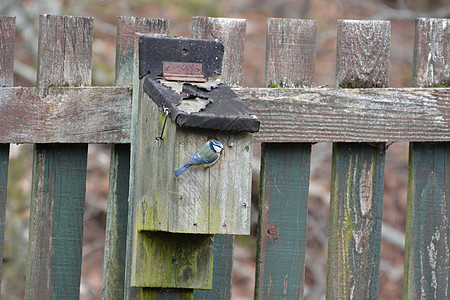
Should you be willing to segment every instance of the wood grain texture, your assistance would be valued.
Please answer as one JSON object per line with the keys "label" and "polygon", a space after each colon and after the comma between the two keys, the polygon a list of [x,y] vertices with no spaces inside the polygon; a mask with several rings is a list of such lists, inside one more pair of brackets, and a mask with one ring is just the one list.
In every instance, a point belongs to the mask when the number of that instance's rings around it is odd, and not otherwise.
{"label": "wood grain texture", "polygon": [[0,88],[0,118],[2,125],[0,129],[0,143],[109,143],[114,142],[119,143],[128,142],[130,134],[131,107],[131,88],[127,87],[67,87],[63,88],[53,87],[45,98],[40,98],[37,88],[22,87]]}
{"label": "wood grain texture", "polygon": [[[129,283],[126,279],[128,219],[129,212],[128,207],[130,164],[130,143],[124,144],[113,144],[111,147],[111,157],[107,213],[106,236],[105,247],[103,281],[102,292],[102,299],[134,299],[138,294],[138,289],[129,287]],[[128,17],[118,17],[117,22],[116,61],[115,86],[131,86],[133,81],[134,54],[135,36],[135,32],[150,33],[168,33],[168,20],[164,19],[159,19]],[[131,120],[131,110],[129,115]],[[128,109],[131,106],[131,100]]]}
{"label": "wood grain texture", "polygon": [[413,86],[422,87],[450,87],[450,81],[450,19],[433,19],[417,18],[415,24],[415,38],[413,64]]}
{"label": "wood grain texture", "polygon": [[[327,88],[315,89],[233,88],[238,96],[248,105],[261,121],[261,129],[255,135],[255,142],[365,142],[426,141],[430,142],[447,141],[450,135],[450,88],[354,89],[335,89]],[[0,90],[0,119],[3,125],[0,129],[0,143],[50,143],[55,142],[78,143],[129,143],[131,139],[131,89],[127,87],[115,87],[53,88],[46,98],[40,98],[35,88],[4,88]],[[61,126],[68,123],[72,126]]]}
{"label": "wood grain texture", "polygon": [[[327,299],[377,299],[379,294],[379,279],[381,240],[382,207],[384,183],[385,143],[372,144],[362,143],[355,144],[343,143],[334,143],[332,157],[332,171],[330,195],[330,215],[327,272]],[[390,30],[390,21],[355,21],[339,20],[338,27],[336,86],[357,88],[384,87],[388,85]],[[365,120],[372,126],[376,122]]]}
{"label": "wood grain texture", "polygon": [[403,88],[401,89],[235,89],[236,93],[251,109],[261,121],[261,127],[259,132],[255,134],[255,142],[383,142],[406,141],[447,141],[450,136],[450,89],[419,89]]}
{"label": "wood grain texture", "polygon": [[[255,291],[255,299],[302,299],[305,274],[305,262],[307,219],[307,207],[311,150],[311,143],[284,144],[280,143],[263,143],[261,158],[260,192],[258,225]],[[315,76],[315,44],[316,26],[315,21],[286,19],[269,19],[266,46],[266,85],[297,86],[307,86],[313,84]],[[265,89],[270,93],[273,89]],[[280,91],[285,89],[276,89]]]}
{"label": "wood grain texture", "polygon": [[[131,275],[131,282],[133,286],[157,288],[166,288],[189,289],[197,288],[204,289],[210,289],[212,285],[213,261],[213,235],[197,234],[177,234],[166,232],[147,231],[138,233],[140,237],[134,245],[137,249],[133,249],[135,256],[132,258],[134,262]],[[180,290],[181,294],[186,291]]]}
{"label": "wood grain texture", "polygon": [[445,299],[449,297],[450,252],[449,248],[450,232],[449,222],[450,212],[449,208],[450,204],[450,143],[413,143],[410,147],[407,218],[405,257],[404,290],[404,299]]}
{"label": "wood grain texture", "polygon": [[0,16],[0,80],[0,87],[8,87],[13,86],[13,73],[14,55],[15,33],[15,17]]}
{"label": "wood grain texture", "polygon": [[200,39],[218,39],[225,45],[225,51],[222,64],[221,80],[222,80],[232,87],[242,86],[244,82],[244,49],[246,33],[246,20],[244,19],[221,18],[199,17],[194,17],[192,20],[192,37]]}
{"label": "wood grain texture", "polygon": [[[137,202],[137,211],[136,220],[138,230],[158,230],[181,233],[248,234],[250,227],[250,211],[248,206],[250,202],[251,176],[252,136],[248,133],[232,133],[209,130],[195,130],[179,127],[169,119],[166,124],[162,142],[155,140],[161,131],[164,121],[164,115],[147,95],[143,95],[138,105],[140,110],[137,125],[138,136],[136,142],[136,160],[138,164],[135,170],[136,191],[133,195]],[[174,176],[173,171],[183,165],[200,146],[210,139],[216,139],[222,142],[225,148],[218,162],[210,168],[205,169],[192,167],[178,178]]]}
{"label": "wood grain texture", "polygon": [[[8,17],[0,16],[0,87],[7,87],[13,85],[13,75],[14,53],[15,31],[15,17]],[[4,242],[4,238],[6,219],[7,184],[8,180],[9,152],[10,144],[0,144],[0,283],[1,285],[3,258]]]}
{"label": "wood grain texture", "polygon": [[336,78],[336,86],[344,88],[363,88],[388,87],[389,77],[390,35],[391,26],[389,21],[372,21],[338,20],[337,45]]}
{"label": "wood grain texture", "polygon": [[[81,271],[82,248],[87,162],[87,144],[57,144],[36,144],[34,150],[34,160],[31,209],[26,287],[26,299],[44,298],[49,299],[75,299],[79,297]],[[89,85],[91,81],[93,18],[42,15],[40,19],[38,74],[38,95],[48,96],[50,87],[61,85],[71,86]],[[76,112],[84,111],[81,105],[71,108]],[[58,101],[57,105],[64,105],[64,98]],[[63,126],[68,127],[66,122]]]}
{"label": "wood grain texture", "polygon": [[258,225],[257,266],[256,272],[255,299],[299,299],[303,298],[307,219],[307,206],[311,148],[311,144],[301,143],[290,144],[276,143],[262,143],[261,184]]}
{"label": "wood grain texture", "polygon": [[332,175],[330,201],[330,209],[327,274],[327,296],[331,299],[374,299],[378,297],[379,270],[381,239],[381,225],[384,179],[384,163],[385,151],[383,143],[370,145],[362,143],[333,143]]}
{"label": "wood grain texture", "polygon": [[158,289],[146,288],[142,288],[140,296],[141,296],[140,300],[189,300],[198,299],[195,297],[192,289]]}
{"label": "wood grain texture", "polygon": [[214,237],[213,272],[212,289],[195,289],[193,293],[194,299],[198,300],[221,299],[231,299],[232,280],[233,268],[233,263],[234,235],[220,235],[216,234]]}
{"label": "wood grain texture", "polygon": [[[244,80],[244,65],[246,26],[246,20],[240,19],[211,18],[201,17],[194,17],[193,20],[192,32],[193,38],[220,39],[224,45],[225,51],[222,66],[222,70],[221,79],[229,85],[233,87],[243,86]],[[214,237],[214,253],[212,289],[208,290],[194,290],[194,295],[195,299],[231,299],[231,290],[233,263],[234,235],[215,235]]]}
{"label": "wood grain texture", "polygon": [[266,66],[265,87],[276,87],[291,88],[309,86],[314,85],[315,81],[316,49],[316,20],[292,19],[268,18],[267,23],[266,52]]}
{"label": "wood grain texture", "polygon": [[129,144],[113,144],[111,151],[111,157],[109,183],[105,241],[102,290],[102,299],[124,299],[125,270],[128,211],[129,170],[130,166],[130,148]]}
{"label": "wood grain texture", "polygon": [[57,145],[50,144],[46,145],[36,145],[34,153],[34,159],[32,183],[32,193],[26,285],[26,299],[78,299],[80,283],[84,209],[87,155],[87,145],[82,144],[78,145],[61,144]]}
{"label": "wood grain texture", "polygon": [[0,144],[0,259],[1,257],[0,264],[0,284],[1,282],[2,270],[3,260],[4,238],[5,229],[6,221],[6,210],[7,192],[8,174],[9,156],[9,152],[10,144]]}
{"label": "wood grain texture", "polygon": [[94,18],[50,15],[45,14],[40,16],[39,23],[40,27],[39,40],[38,65],[38,77],[37,82],[39,90],[39,95],[46,96],[49,88],[53,86],[87,86],[91,84],[92,57],[93,23]]}
{"label": "wood grain texture", "polygon": [[[405,265],[403,291],[403,299],[443,299],[449,297],[450,265],[450,248],[449,205],[450,173],[449,169],[450,153],[450,144],[446,143],[410,143],[408,196],[405,253]],[[413,85],[423,87],[450,86],[450,75],[449,71],[450,59],[450,33],[449,28],[450,20],[442,19],[417,19],[416,24],[414,58]]]}

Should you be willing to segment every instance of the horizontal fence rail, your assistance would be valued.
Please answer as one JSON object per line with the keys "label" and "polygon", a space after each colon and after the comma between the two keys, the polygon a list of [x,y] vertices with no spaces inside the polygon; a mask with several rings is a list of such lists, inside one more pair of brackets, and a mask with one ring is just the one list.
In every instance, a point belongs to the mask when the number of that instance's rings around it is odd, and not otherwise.
{"label": "horizontal fence rail", "polygon": [[[386,143],[404,141],[410,142],[408,198],[403,295],[408,299],[445,299],[449,297],[450,265],[449,195],[450,183],[450,19],[417,19],[414,51],[413,88],[388,88],[391,25],[389,21],[364,21],[340,20],[338,24],[336,88],[315,88],[316,44],[317,23],[313,20],[269,19],[267,23],[266,79],[264,88],[242,88],[246,20],[196,17],[193,21],[193,38],[221,39],[225,46],[222,77],[261,120],[261,130],[254,135],[254,141],[262,143],[255,295],[258,299],[303,298],[304,292],[308,195],[312,144],[318,142],[333,142],[327,284],[327,297],[331,299],[371,299],[379,297],[381,222]],[[32,194],[26,287],[26,299],[49,298],[74,299],[79,298],[87,156],[87,145],[91,143],[112,144],[103,283],[103,299],[135,299],[141,291],[141,298],[178,297],[201,299],[230,299],[234,236],[214,236],[214,272],[212,290],[138,289],[130,286],[131,237],[134,214],[128,195],[134,184],[130,177],[130,142],[135,135],[132,131],[133,75],[135,64],[135,33],[169,34],[168,19],[118,17],[115,87],[91,87],[93,18],[83,17],[41,15],[40,23],[37,87],[13,87],[15,17],[0,17],[0,256],[3,254],[9,151],[9,143],[34,143]]]}
{"label": "horizontal fence rail", "polygon": [[[261,130],[254,135],[257,142],[395,142],[403,141],[435,142],[448,140],[448,133],[450,126],[450,90],[446,88],[388,88],[346,89],[324,88],[234,88],[239,97],[251,108],[261,121]],[[0,110],[2,125],[0,129],[0,143],[112,143],[121,144],[130,142],[132,92],[130,87],[60,87],[51,89],[45,98],[40,97],[36,88],[14,87],[0,89]]]}

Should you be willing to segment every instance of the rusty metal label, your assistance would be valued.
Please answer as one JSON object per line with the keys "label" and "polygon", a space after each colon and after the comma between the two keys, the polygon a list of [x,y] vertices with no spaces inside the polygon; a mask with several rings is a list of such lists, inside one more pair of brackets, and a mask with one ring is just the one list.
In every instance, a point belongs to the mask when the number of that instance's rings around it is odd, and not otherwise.
{"label": "rusty metal label", "polygon": [[163,62],[163,77],[167,80],[177,81],[200,82],[206,82],[205,78],[202,71],[202,63],[174,62]]}

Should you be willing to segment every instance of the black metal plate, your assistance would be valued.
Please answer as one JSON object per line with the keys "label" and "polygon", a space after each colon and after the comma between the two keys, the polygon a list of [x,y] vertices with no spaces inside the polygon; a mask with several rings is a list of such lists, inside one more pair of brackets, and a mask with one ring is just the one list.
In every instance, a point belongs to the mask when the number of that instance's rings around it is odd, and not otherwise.
{"label": "black metal plate", "polygon": [[139,77],[141,78],[148,74],[153,78],[162,77],[163,69],[163,61],[168,62],[177,62],[202,63],[202,72],[205,77],[221,73],[224,50],[223,44],[218,40],[189,39],[181,37],[167,36],[141,35],[139,38]]}

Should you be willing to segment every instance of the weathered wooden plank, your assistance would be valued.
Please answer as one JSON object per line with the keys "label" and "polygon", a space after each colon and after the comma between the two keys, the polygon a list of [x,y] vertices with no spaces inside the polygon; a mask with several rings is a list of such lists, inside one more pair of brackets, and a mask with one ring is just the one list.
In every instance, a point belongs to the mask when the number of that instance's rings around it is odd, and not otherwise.
{"label": "weathered wooden plank", "polygon": [[364,88],[387,87],[389,80],[390,35],[390,22],[384,21],[372,21],[368,20],[364,21],[356,20],[338,20],[337,45],[336,80],[336,86],[343,88]]}
{"label": "weathered wooden plank", "polygon": [[[204,17],[193,17],[192,33],[193,38],[216,39],[221,40],[225,47],[225,51],[223,59],[221,79],[229,85],[233,87],[242,86],[244,82],[244,65],[246,25],[246,19],[240,19],[210,18]],[[194,295],[195,299],[231,299],[234,239],[234,235],[214,235],[214,253],[212,289],[208,290],[194,290]],[[246,206],[250,209],[250,203]]]}
{"label": "weathered wooden plank", "polygon": [[13,85],[13,75],[14,53],[15,31],[15,17],[0,16],[0,75],[0,87],[9,87]]}
{"label": "weathered wooden plank", "polygon": [[[29,240],[26,287],[26,299],[44,298],[49,299],[77,299],[79,295],[81,272],[82,248],[87,162],[87,144],[57,144],[36,144],[34,150],[34,160]],[[89,85],[91,81],[93,18],[42,15],[40,19],[38,74],[38,94],[42,96],[49,94],[49,87],[61,85],[75,86],[80,85]],[[72,110],[76,112],[82,111],[85,99],[80,99],[80,105],[73,105]],[[64,98],[58,100],[58,105],[64,105]],[[68,127],[67,123],[62,127]]]}
{"label": "weathered wooden plank", "polygon": [[133,246],[137,249],[132,253],[136,256],[131,258],[137,262],[132,266],[131,280],[132,286],[158,288],[173,288],[190,289],[195,288],[208,289],[212,288],[213,257],[213,235],[201,234],[184,234],[152,231],[138,232],[139,237]]}
{"label": "weathered wooden plank", "polygon": [[248,105],[261,121],[261,127],[259,132],[255,134],[255,142],[365,142],[424,141],[445,141],[450,139],[450,89],[419,89],[403,88],[401,89],[234,89],[240,98]]}
{"label": "weathered wooden plank", "polygon": [[[405,265],[403,291],[403,299],[444,299],[449,297],[450,265],[450,228],[449,224],[450,188],[450,143],[410,143],[408,196],[405,253]],[[450,75],[449,71],[450,59],[450,19],[417,19],[416,24],[414,58],[413,85],[422,87],[445,86],[450,86]]]}
{"label": "weathered wooden plank", "polygon": [[195,289],[193,295],[196,300],[223,299],[231,299],[232,279],[233,263],[234,235],[220,235],[216,234],[214,237],[213,274],[212,285],[212,289]]}
{"label": "weathered wooden plank", "polygon": [[378,297],[379,266],[380,260],[381,234],[382,200],[383,200],[384,158],[385,152],[383,143],[371,145],[360,143],[334,143],[333,148],[332,177],[331,181],[328,260],[327,294],[330,299],[373,299]]}
{"label": "weathered wooden plank", "polygon": [[[7,87],[13,85],[13,75],[14,53],[15,29],[15,17],[10,17],[0,16],[0,87]],[[9,144],[0,144],[0,283],[1,285],[3,258],[6,210],[7,190],[8,169],[9,161]]]}
{"label": "weathered wooden plank", "polygon": [[44,97],[47,93],[49,88],[53,86],[86,86],[91,85],[93,24],[93,18],[50,15],[45,14],[40,16],[39,22],[40,28],[46,30],[40,30],[39,39],[38,81],[39,94]]}
{"label": "weathered wooden plank", "polygon": [[306,241],[307,217],[307,206],[309,179],[311,144],[302,143],[293,144],[276,143],[262,143],[261,186],[259,208],[257,259],[255,291],[255,299],[299,299],[303,298],[303,293]]}
{"label": "weathered wooden plank", "polygon": [[[126,251],[127,247],[128,215],[129,213],[128,206],[130,163],[130,143],[122,144],[112,144],[111,149],[110,182],[108,197],[106,235],[102,295],[102,299],[133,299],[137,297],[139,290],[131,287],[126,279],[126,270],[127,258]],[[116,63],[115,86],[131,86],[133,77],[135,34],[137,32],[150,33],[168,33],[168,20],[164,19],[159,19],[128,17],[118,17],[117,25]],[[131,117],[131,109],[128,117]]]}
{"label": "weathered wooden plank", "polygon": [[0,143],[108,143],[113,142],[120,143],[129,141],[131,113],[131,87],[79,87],[65,88],[53,87],[44,99],[39,97],[37,88],[29,87],[0,88],[0,118],[2,126],[0,128]]}
{"label": "weathered wooden plank", "polygon": [[9,155],[9,144],[0,144],[0,260],[0,284],[1,282],[2,269],[3,261],[4,237],[5,227],[6,210],[7,190],[8,175]]}
{"label": "weathered wooden plank", "polygon": [[316,20],[276,18],[269,18],[267,21],[266,54],[266,77],[265,87],[277,87],[290,88],[310,86],[314,85],[315,81],[316,47]]}
{"label": "weathered wooden plank", "polygon": [[415,38],[413,62],[413,86],[420,87],[450,87],[450,73],[449,69],[450,59],[450,19],[435,19],[417,18],[415,24]]}
{"label": "weathered wooden plank", "polygon": [[405,257],[404,290],[404,299],[445,299],[449,298],[450,256],[449,247],[450,229],[449,225],[450,209],[450,143],[413,143],[410,147],[407,219]]}
{"label": "weathered wooden plank", "polygon": [[[352,89],[334,89],[330,88],[316,89],[235,88],[235,92],[253,111],[261,121],[261,129],[255,136],[255,142],[346,142],[447,141],[450,135],[450,88]],[[3,125],[0,129],[0,143],[51,143],[55,142],[78,143],[129,143],[131,122],[131,89],[127,87],[96,87],[52,88],[49,95],[43,99],[39,97],[35,88],[14,87],[0,89],[0,119]],[[83,100],[83,109],[72,110],[80,105]],[[69,120],[71,127],[63,126]]]}
{"label": "weathered wooden plank", "polygon": [[84,208],[87,155],[86,154],[87,147],[83,144],[77,145],[62,144],[58,145],[48,144],[41,144],[34,152],[34,161],[33,170],[29,244],[27,268],[26,289],[26,299],[78,299],[80,282]]}
{"label": "weathered wooden plank", "polygon": [[[384,183],[385,143],[370,144],[362,143],[355,144],[343,143],[333,143],[330,202],[329,240],[328,245],[327,280],[327,299],[374,299],[379,297],[379,277],[381,242],[382,207]],[[337,87],[365,88],[370,87],[386,87],[388,83],[390,31],[390,21],[357,21],[339,20],[338,25],[336,83]],[[367,121],[373,126],[376,122]]]}
{"label": "weathered wooden plank", "polygon": [[225,49],[222,66],[221,80],[225,82],[230,86],[235,87],[242,86],[244,82],[244,49],[246,33],[246,20],[244,19],[221,18],[199,17],[194,17],[192,20],[192,37],[200,39],[218,39],[224,44]]}
{"label": "weathered wooden plank", "polygon": [[161,289],[141,288],[141,300],[190,300],[197,299],[197,297],[194,297],[193,290],[191,289]]}
{"label": "weathered wooden plank", "polygon": [[102,291],[102,299],[124,299],[125,268],[126,254],[127,229],[128,217],[128,199],[129,179],[130,157],[130,148],[129,144],[112,144],[111,156],[108,198],[105,240]]}
{"label": "weathered wooden plank", "polygon": [[[309,182],[311,147],[310,143],[286,144],[276,144],[262,143],[259,209],[256,265],[255,292],[255,299],[303,299],[303,289],[305,274],[305,262],[307,219],[307,206]],[[268,24],[266,58],[266,85],[287,86],[308,86],[314,84],[315,72],[315,42],[316,26],[314,21],[285,19],[269,19]]]}

